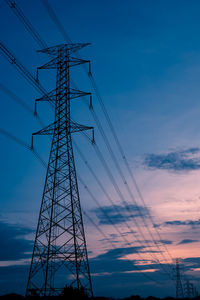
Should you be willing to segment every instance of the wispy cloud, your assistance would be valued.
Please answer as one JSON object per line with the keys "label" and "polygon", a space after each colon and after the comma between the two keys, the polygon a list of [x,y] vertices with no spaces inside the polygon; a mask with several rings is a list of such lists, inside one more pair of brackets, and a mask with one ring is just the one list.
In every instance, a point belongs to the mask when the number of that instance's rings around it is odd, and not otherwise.
{"label": "wispy cloud", "polygon": [[180,171],[186,171],[199,170],[200,168],[200,148],[195,147],[197,148],[191,148],[184,150],[175,151],[164,154],[147,154],[144,160],[144,165],[150,169],[159,169],[163,170]]}
{"label": "wispy cloud", "polygon": [[178,243],[179,245],[182,244],[186,244],[191,243],[198,242],[198,240],[186,239],[183,240]]}
{"label": "wispy cloud", "polygon": [[169,240],[160,240],[159,242],[163,244],[168,245],[173,244],[173,241]]}
{"label": "wispy cloud", "polygon": [[0,261],[14,261],[22,259],[26,259],[31,255],[26,253],[32,251],[32,241],[25,239],[24,236],[32,232],[32,230],[28,228],[20,227],[13,225],[8,224],[0,221],[0,234],[1,238],[0,257]]}
{"label": "wispy cloud", "polygon": [[179,220],[167,221],[163,223],[154,225],[154,227],[169,226],[188,226],[195,227],[200,225],[200,219],[196,220],[184,220],[186,221]]}
{"label": "wispy cloud", "polygon": [[98,208],[91,210],[95,213],[99,220],[99,224],[110,224],[110,219],[112,222],[112,224],[119,224],[125,222],[123,221],[128,221],[132,219],[133,217],[136,218],[142,215],[144,215],[144,216],[148,214],[148,209],[144,207],[130,204],[131,205],[123,206],[118,205],[110,206],[103,206],[100,208]]}

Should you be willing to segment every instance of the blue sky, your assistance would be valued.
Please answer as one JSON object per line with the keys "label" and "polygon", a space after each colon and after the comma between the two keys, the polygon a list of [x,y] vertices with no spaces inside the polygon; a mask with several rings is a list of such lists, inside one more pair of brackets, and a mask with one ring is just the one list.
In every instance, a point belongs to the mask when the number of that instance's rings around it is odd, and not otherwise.
{"label": "blue sky", "polygon": [[[200,139],[199,97],[200,93],[199,77],[200,73],[200,43],[199,38],[200,24],[199,17],[200,5],[199,1],[158,1],[154,0],[134,1],[103,1],[77,1],[49,1],[73,42],[89,42],[93,44],[80,52],[83,58],[90,59],[94,76],[119,138],[144,197],[149,211],[153,218],[162,237],[161,245],[165,244],[173,258],[180,257],[183,261],[185,275],[191,279],[198,288],[199,264],[198,250],[200,243],[198,236],[200,221],[199,213]],[[165,275],[161,274],[160,266],[150,259],[151,250],[144,244],[140,249],[145,257],[143,262],[135,253],[134,247],[141,247],[140,243],[132,237],[125,224],[100,189],[75,150],[77,170],[103,207],[124,234],[131,245],[124,242],[112,226],[108,225],[101,212],[79,183],[82,206],[101,228],[114,242],[117,249],[114,250],[85,218],[85,226],[95,295],[126,296],[133,294],[162,296],[175,295],[175,284]],[[0,294],[13,291],[23,293],[28,271],[30,255],[41,199],[45,175],[45,170],[30,152],[0,134],[1,152],[0,230],[5,245],[0,253]],[[5,2],[1,0],[0,11],[1,40],[34,75],[36,68],[48,60],[45,55],[37,53],[38,46]],[[137,215],[118,173],[109,156],[97,128],[95,128],[95,137],[105,157],[126,200],[131,207],[132,215],[128,215],[90,145],[79,135],[73,137],[101,180],[106,190],[139,239],[140,236],[133,221],[134,217],[144,232],[146,240],[150,238],[141,219]],[[27,143],[31,142],[31,134],[42,128],[33,116],[0,90],[1,99],[0,126],[17,136]],[[17,3],[50,47],[64,40],[49,17],[40,0],[34,1],[17,0]],[[0,56],[1,72],[0,83],[5,85],[30,107],[34,109],[34,99],[40,96],[2,56]],[[139,206],[143,208],[119,154],[96,97],[93,98],[94,107],[102,123],[128,182]],[[86,125],[96,126],[83,100],[76,100],[72,106],[73,119]],[[73,72],[73,79],[83,91],[93,91],[85,72],[81,69]],[[44,137],[36,137],[34,147],[47,162],[49,153],[49,140]],[[55,88],[55,73],[44,70],[40,74],[40,80],[47,90]],[[40,104],[37,111],[47,125],[52,120],[52,113],[47,104]],[[134,271],[134,264],[140,265],[144,273],[150,274],[155,280],[161,278],[165,284],[161,286]],[[162,263],[168,268],[171,262],[170,257]],[[17,282],[13,279],[14,274],[18,274]],[[162,255],[158,254],[158,258],[162,261]],[[152,226],[148,218],[148,226]]]}

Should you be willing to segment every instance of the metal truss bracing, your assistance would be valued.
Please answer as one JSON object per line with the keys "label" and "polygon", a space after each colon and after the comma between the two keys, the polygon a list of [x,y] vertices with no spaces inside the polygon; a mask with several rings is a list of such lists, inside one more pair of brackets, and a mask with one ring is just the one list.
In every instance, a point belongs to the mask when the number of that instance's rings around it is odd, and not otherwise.
{"label": "metal truss bracing", "polygon": [[183,288],[181,279],[180,268],[180,263],[179,259],[176,259],[176,298],[179,299],[179,298],[183,299],[184,297]]}
{"label": "metal truss bracing", "polygon": [[[55,122],[35,134],[45,134],[52,135],[52,142],[44,189],[34,245],[32,258],[27,287],[27,295],[53,296],[61,293],[66,285],[70,285],[79,289],[82,288],[92,297],[92,287],[88,259],[83,223],[80,202],[76,173],[72,143],[71,133],[90,129],[94,128],[81,125],[72,121],[70,117],[70,107],[71,93],[75,92],[70,87],[70,69],[71,53],[85,46],[85,44],[68,44],[46,49],[41,52],[56,55],[57,67],[57,82],[52,101],[55,106]],[[51,92],[47,101],[51,100]],[[80,91],[76,91],[77,97]],[[86,95],[82,91],[82,96]]]}

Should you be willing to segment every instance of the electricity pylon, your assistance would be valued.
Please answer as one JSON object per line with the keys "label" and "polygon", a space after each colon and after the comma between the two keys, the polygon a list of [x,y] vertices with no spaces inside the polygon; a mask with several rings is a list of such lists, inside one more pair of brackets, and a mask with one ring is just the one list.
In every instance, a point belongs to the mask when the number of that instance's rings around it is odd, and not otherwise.
{"label": "electricity pylon", "polygon": [[180,263],[178,257],[176,260],[176,299],[180,298],[183,299],[184,297],[183,288],[181,279],[180,270]]}
{"label": "electricity pylon", "polygon": [[185,294],[187,298],[193,298],[195,293],[194,292],[194,288],[193,283],[191,283],[188,279],[185,281],[184,288]]}
{"label": "electricity pylon", "polygon": [[28,295],[52,296],[60,294],[63,290],[66,284],[86,291],[92,297],[92,288],[84,230],[81,209],[77,180],[71,136],[72,133],[87,130],[93,130],[93,127],[84,126],[72,121],[70,113],[70,103],[72,99],[91,94],[70,88],[70,69],[74,66],[89,62],[72,56],[74,52],[88,45],[89,44],[63,44],[38,51],[47,54],[51,56],[51,60],[38,69],[56,69],[57,73],[56,85],[56,89],[45,95],[36,101],[49,101],[55,108],[55,122],[32,135],[52,135],[52,141],[47,171],[38,223],[36,233],[26,293]]}

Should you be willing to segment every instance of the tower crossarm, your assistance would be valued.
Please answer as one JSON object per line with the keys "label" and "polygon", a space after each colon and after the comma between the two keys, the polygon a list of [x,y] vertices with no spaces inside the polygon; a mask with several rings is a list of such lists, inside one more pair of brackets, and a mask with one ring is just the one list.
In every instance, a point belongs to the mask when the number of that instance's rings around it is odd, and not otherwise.
{"label": "tower crossarm", "polygon": [[[55,130],[59,130],[59,134],[60,133],[65,130],[68,130],[68,126],[67,126],[66,122],[61,122],[63,123],[58,124],[58,122],[55,122],[38,131],[32,134],[35,135],[53,135],[55,131]],[[80,132],[83,131],[90,130],[94,130],[94,127],[90,127],[88,126],[82,125],[71,120],[70,123],[70,133]]]}
{"label": "tower crossarm", "polygon": [[60,51],[65,52],[67,51],[70,56],[72,52],[73,53],[80,50],[81,49],[87,46],[91,45],[91,43],[77,43],[69,44],[71,43],[66,44],[68,43],[64,44],[61,44],[56,46],[50,47],[40,50],[38,50],[38,52],[45,53],[50,55],[54,55],[56,56],[58,55]]}
{"label": "tower crossarm", "polygon": [[[48,101],[48,102],[50,101],[54,103],[56,102],[57,90],[58,89],[54,89],[54,90],[48,93],[48,94],[41,97],[35,100],[38,102],[41,101]],[[70,95],[70,99],[73,99],[82,97],[86,96],[90,96],[91,94],[90,92],[86,92],[71,88],[69,90]],[[65,88],[63,85],[63,89]]]}
{"label": "tower crossarm", "polygon": [[[60,62],[60,58],[58,57],[51,59],[50,61],[41,66],[37,68],[37,70],[44,69],[55,69],[57,68],[57,64]],[[90,60],[86,60],[74,57],[70,57],[69,62],[69,67],[71,67],[87,63],[90,64]]]}
{"label": "tower crossarm", "polygon": [[71,133],[79,132],[84,131],[90,130],[94,130],[94,127],[91,127],[79,124],[75,122],[71,121]]}

